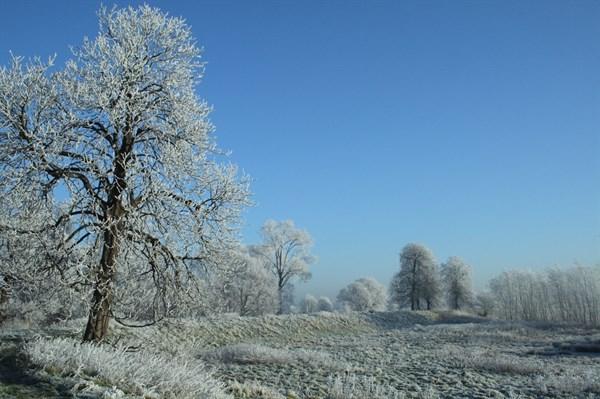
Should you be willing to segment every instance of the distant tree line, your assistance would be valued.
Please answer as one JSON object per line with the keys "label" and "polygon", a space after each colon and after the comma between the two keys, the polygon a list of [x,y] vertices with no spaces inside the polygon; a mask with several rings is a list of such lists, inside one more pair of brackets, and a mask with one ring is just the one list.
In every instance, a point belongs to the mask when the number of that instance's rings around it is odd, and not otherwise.
{"label": "distant tree line", "polygon": [[496,316],[510,320],[528,320],[539,321],[568,322],[596,326],[600,325],[600,266],[592,267],[577,266],[572,268],[562,269],[553,268],[542,272],[511,271],[503,273],[491,280],[489,284],[493,311]]}
{"label": "distant tree line", "polygon": [[[197,291],[189,292],[195,299],[195,306],[180,306],[176,298],[165,294],[164,311],[174,317],[200,317],[212,314],[233,313],[242,316],[256,316],[266,314],[332,312],[367,312],[404,309],[419,310],[451,309],[477,313],[481,316],[515,320],[530,320],[600,325],[600,267],[575,267],[567,269],[552,269],[537,273],[521,271],[504,272],[490,281],[488,290],[474,294],[471,282],[471,267],[459,257],[453,256],[441,263],[437,262],[431,250],[421,244],[409,243],[400,252],[399,269],[390,282],[388,289],[372,277],[359,278],[340,290],[334,301],[325,296],[317,297],[307,293],[297,305],[294,300],[294,284],[310,278],[309,268],[315,259],[311,252],[312,239],[306,231],[297,228],[292,221],[279,222],[268,220],[262,228],[262,242],[249,246],[238,244],[212,257],[209,262],[196,265],[194,275],[197,280]],[[14,267],[4,269],[0,281],[0,319],[20,317],[36,318],[44,323],[86,315],[86,308],[77,298],[76,287],[65,286],[58,290],[52,288],[61,286],[57,274],[27,274]],[[114,292],[126,292],[129,298],[117,297],[116,302],[129,310],[123,314],[127,319],[141,322],[153,319],[156,297],[145,280],[137,280],[132,272],[136,265],[123,268],[116,281],[117,287],[124,287]],[[50,254],[40,257],[44,250],[36,246],[36,242],[47,243],[58,239],[50,236],[34,241],[0,239],[0,261],[5,265],[29,265],[37,262],[38,268],[57,261]]]}

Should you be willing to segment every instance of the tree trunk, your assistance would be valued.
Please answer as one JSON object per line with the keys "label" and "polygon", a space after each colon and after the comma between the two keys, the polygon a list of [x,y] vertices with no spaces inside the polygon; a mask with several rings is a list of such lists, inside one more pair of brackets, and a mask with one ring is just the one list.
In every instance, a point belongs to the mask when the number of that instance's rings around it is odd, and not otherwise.
{"label": "tree trunk", "polygon": [[83,338],[84,341],[91,342],[101,342],[107,334],[110,316],[111,296],[98,289],[95,288],[93,296],[91,309]]}
{"label": "tree trunk", "polygon": [[123,134],[121,145],[114,158],[113,167],[114,180],[107,194],[108,198],[103,220],[106,224],[106,229],[103,236],[104,241],[101,258],[96,279],[90,312],[83,340],[99,342],[106,336],[110,317],[113,298],[113,287],[116,270],[116,261],[119,251],[123,223],[121,219],[125,214],[121,199],[121,194],[127,187],[126,177],[127,173],[126,167],[134,142],[134,135],[132,129],[133,116],[129,115]]}
{"label": "tree trunk", "polygon": [[411,310],[418,310],[417,286],[417,273],[416,271],[417,267],[417,263],[416,259],[413,260],[412,271],[411,292]]}
{"label": "tree trunk", "polygon": [[278,300],[279,304],[277,314],[280,315],[284,313],[284,304],[283,291],[283,287],[279,286],[278,289]]}
{"label": "tree trunk", "polygon": [[88,320],[82,341],[92,342],[99,342],[103,340],[107,334],[111,312],[111,308],[113,297],[113,286],[116,268],[116,263],[119,247],[119,235],[118,226],[114,225],[105,231],[103,249],[95,284]]}

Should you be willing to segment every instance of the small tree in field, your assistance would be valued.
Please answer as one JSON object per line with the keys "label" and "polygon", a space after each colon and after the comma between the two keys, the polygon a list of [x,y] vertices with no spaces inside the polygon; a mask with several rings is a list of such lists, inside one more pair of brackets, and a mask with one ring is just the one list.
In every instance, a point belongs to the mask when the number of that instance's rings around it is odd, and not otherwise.
{"label": "small tree in field", "polygon": [[318,299],[318,310],[321,311],[328,312],[332,312],[334,309],[332,301],[327,297],[323,296]]}
{"label": "small tree in field", "polygon": [[406,245],[403,249],[400,255],[400,271],[393,278],[390,285],[390,289],[391,301],[397,304],[400,308],[410,306],[411,310],[430,309],[437,305],[441,291],[437,266],[433,255],[431,251],[423,245],[411,243]]}
{"label": "small tree in field", "polygon": [[309,294],[306,294],[303,300],[302,300],[300,308],[301,308],[302,313],[314,313],[318,311],[318,303],[317,299],[313,296]]}
{"label": "small tree in field", "polygon": [[350,284],[339,292],[337,298],[338,308],[359,311],[370,311],[375,310],[379,311],[384,310],[387,302],[387,295],[385,287],[373,278],[361,278]]}
{"label": "small tree in field", "polygon": [[483,317],[488,317],[493,313],[495,305],[495,300],[492,294],[488,292],[480,292],[475,296],[474,303],[474,307],[479,315]]}
{"label": "small tree in field", "polygon": [[312,240],[309,234],[305,231],[297,228],[291,220],[280,222],[269,220],[263,225],[261,232],[263,240],[263,244],[253,247],[253,251],[262,258],[265,266],[276,277],[279,296],[279,314],[284,313],[286,305],[285,293],[290,286],[294,279],[306,280],[310,278],[309,265],[314,262],[315,258],[310,254],[310,249],[312,245]]}
{"label": "small tree in field", "polygon": [[235,312],[242,316],[253,316],[276,312],[278,297],[274,279],[255,256],[246,247],[240,246],[228,252],[221,261],[219,266],[214,268],[214,272],[206,275],[205,280],[208,284],[211,297],[209,301],[213,307],[212,312]]}
{"label": "small tree in field", "polygon": [[472,304],[473,298],[471,283],[471,269],[463,260],[457,257],[450,257],[446,263],[442,264],[441,270],[442,278],[448,306],[452,309],[458,310]]}
{"label": "small tree in field", "polygon": [[[100,341],[105,337],[111,316],[124,322],[129,316],[127,283],[138,280],[152,299],[152,319],[162,317],[192,294],[195,266],[208,264],[211,257],[230,245],[240,211],[247,202],[247,184],[238,180],[236,167],[217,163],[218,150],[212,138],[213,127],[208,119],[210,107],[196,96],[195,87],[203,71],[200,53],[189,28],[182,19],[169,17],[156,9],[143,6],[136,9],[101,9],[99,35],[93,40],[85,39],[63,71],[51,72],[49,66],[37,60],[25,66],[20,58],[13,58],[11,66],[0,68],[0,194],[5,208],[0,221],[3,236],[8,242],[23,237],[45,249],[44,267],[32,271],[56,274],[65,278],[68,285],[80,289],[91,303],[83,340]],[[59,240],[58,246],[39,242],[50,229]]]}

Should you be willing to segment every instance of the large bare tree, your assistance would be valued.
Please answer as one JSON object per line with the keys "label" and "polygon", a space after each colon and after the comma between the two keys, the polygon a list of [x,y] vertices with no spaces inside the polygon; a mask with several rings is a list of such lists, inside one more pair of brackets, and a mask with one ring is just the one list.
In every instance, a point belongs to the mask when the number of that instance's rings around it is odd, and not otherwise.
{"label": "large bare tree", "polygon": [[[246,179],[240,179],[235,166],[220,163],[221,152],[217,149],[212,135],[213,127],[208,118],[210,107],[196,96],[195,87],[203,73],[201,54],[185,22],[147,6],[137,8],[99,10],[100,30],[95,40],[85,39],[63,70],[52,71],[52,61],[23,63],[19,57],[13,57],[11,65],[0,69],[0,189],[4,208],[0,222],[3,236],[9,240],[18,235],[28,235],[32,240],[50,230],[60,237],[59,243],[45,252],[54,256],[45,268],[68,278],[68,285],[87,293],[91,308],[83,340],[99,341],[105,337],[110,317],[123,321],[129,315],[126,308],[128,283],[147,281],[152,292],[153,320],[177,305],[177,297],[188,294],[188,282],[194,278],[192,264],[208,264],[212,254],[224,249],[234,237],[240,210],[247,202],[248,193]],[[63,262],[64,254],[74,254],[75,261]]]}

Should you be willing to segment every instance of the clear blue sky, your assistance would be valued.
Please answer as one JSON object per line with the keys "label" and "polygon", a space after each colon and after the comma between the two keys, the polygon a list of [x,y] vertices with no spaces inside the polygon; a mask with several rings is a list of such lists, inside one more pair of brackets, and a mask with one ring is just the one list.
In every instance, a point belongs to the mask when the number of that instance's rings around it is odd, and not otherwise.
{"label": "clear blue sky", "polygon": [[[207,73],[198,93],[215,107],[213,116],[220,145],[233,151],[232,159],[253,177],[254,207],[246,212],[245,240],[255,243],[260,225],[266,218],[291,219],[312,234],[319,259],[313,270],[314,279],[297,291],[333,295],[352,279],[372,275],[386,284],[398,267],[398,252],[406,242],[426,243],[441,261],[451,255],[461,256],[473,266],[475,283],[482,287],[490,277],[505,269],[600,262],[600,2],[596,1],[258,1],[148,1],[173,15],[186,17],[205,53]],[[5,1],[0,4],[0,63],[6,64],[9,51],[26,56],[58,54],[61,62],[68,54],[68,45],[78,45],[84,35],[94,36],[97,31],[96,13],[99,1]]]}

